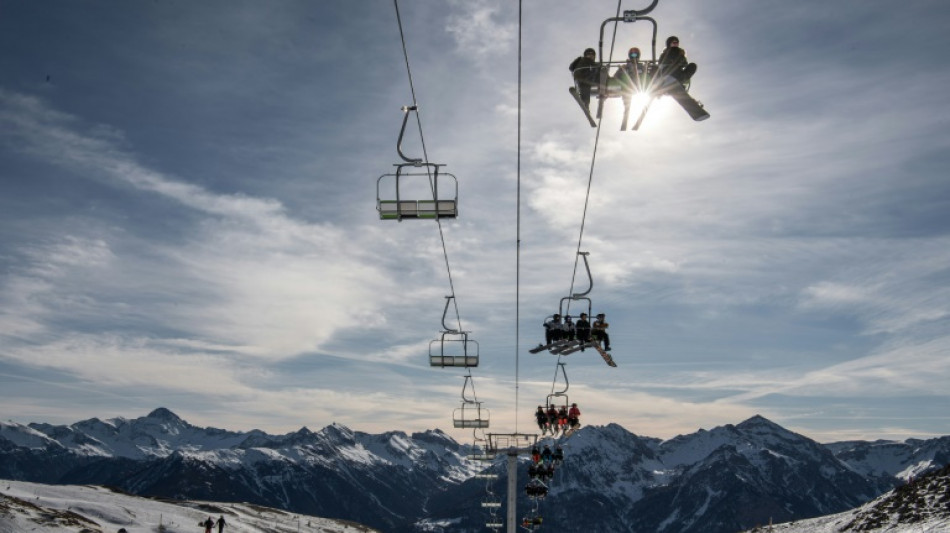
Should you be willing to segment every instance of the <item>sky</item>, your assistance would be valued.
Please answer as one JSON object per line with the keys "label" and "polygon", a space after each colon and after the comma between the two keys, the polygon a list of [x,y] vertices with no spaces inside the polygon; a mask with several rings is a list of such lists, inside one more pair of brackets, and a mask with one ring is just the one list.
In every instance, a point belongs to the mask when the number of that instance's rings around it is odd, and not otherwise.
{"label": "sky", "polygon": [[[608,100],[600,130],[590,128],[569,93],[569,62],[599,41],[601,24],[618,12],[609,1],[527,0],[522,3],[520,100],[518,1],[407,0],[397,3],[410,66],[403,55],[395,3],[380,0],[255,2],[238,0],[0,2],[0,419],[68,424],[88,418],[139,417],[162,405],[195,425],[280,433],[338,423],[363,432],[443,430],[464,443],[475,435],[452,427],[453,411],[460,407],[465,370],[429,367],[430,342],[441,337],[445,296],[456,296],[448,317],[478,343],[479,366],[471,371],[476,394],[497,433],[533,431],[533,409],[564,384],[554,355],[527,353],[543,337],[542,322],[572,290],[588,284],[582,267],[575,271],[577,250],[589,252],[594,312],[608,315],[616,369],[589,351],[564,357],[568,399],[580,405],[583,424],[617,423],[639,435],[667,438],[760,415],[817,440],[925,438],[950,434],[950,131],[945,58],[950,5],[931,1],[662,0],[650,14],[658,23],[657,54],[674,33],[698,68],[690,90],[712,117],[695,123],[669,97],[655,101],[639,131],[619,131],[622,105]],[[401,147],[409,157],[426,157],[458,180],[459,218],[440,222],[379,220],[376,181],[401,161],[396,149],[405,104],[418,103]],[[644,21],[605,26],[604,50],[617,60],[634,44],[650,55],[650,24]]]}

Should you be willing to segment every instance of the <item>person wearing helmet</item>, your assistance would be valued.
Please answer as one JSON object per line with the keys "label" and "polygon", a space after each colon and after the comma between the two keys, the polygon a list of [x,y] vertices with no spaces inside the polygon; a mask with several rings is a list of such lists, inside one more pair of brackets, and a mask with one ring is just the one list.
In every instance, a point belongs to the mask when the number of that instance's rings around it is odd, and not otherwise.
{"label": "person wearing helmet", "polygon": [[584,52],[582,56],[578,57],[569,65],[569,69],[572,73],[581,99],[589,108],[591,93],[591,87],[597,85],[600,71],[600,65],[596,60],[596,51],[592,48],[587,48]]}
{"label": "person wearing helmet", "polygon": [[605,313],[601,313],[596,316],[596,319],[592,325],[592,338],[597,341],[602,342],[605,351],[611,351],[609,335],[606,331],[609,325],[605,320]]}
{"label": "person wearing helmet", "polygon": [[590,341],[591,331],[591,326],[586,313],[582,312],[575,324],[575,339],[581,343],[581,351],[584,351],[586,344]]}
{"label": "person wearing helmet", "polygon": [[564,332],[563,325],[560,315],[556,313],[551,318],[551,319],[544,322],[546,344],[550,345],[551,344],[562,339]]}
{"label": "person wearing helmet", "polygon": [[537,423],[543,435],[547,433],[549,426],[547,414],[542,406],[539,405],[535,414]]}
{"label": "person wearing helmet", "polygon": [[685,49],[681,48],[679,38],[674,35],[667,38],[666,43],[666,47],[662,52],[658,61],[661,75],[670,75],[684,85],[689,82],[692,76],[696,73],[697,65],[688,61]]}
{"label": "person wearing helmet", "polygon": [[581,413],[576,403],[572,403],[571,407],[568,413],[568,419],[569,429],[573,430],[580,426],[579,419]]}
{"label": "person wearing helmet", "polygon": [[612,77],[619,82],[626,99],[627,95],[638,91],[644,86],[645,78],[645,69],[643,63],[641,63],[641,53],[638,47],[633,47],[628,50],[628,55],[625,64],[619,67]]}

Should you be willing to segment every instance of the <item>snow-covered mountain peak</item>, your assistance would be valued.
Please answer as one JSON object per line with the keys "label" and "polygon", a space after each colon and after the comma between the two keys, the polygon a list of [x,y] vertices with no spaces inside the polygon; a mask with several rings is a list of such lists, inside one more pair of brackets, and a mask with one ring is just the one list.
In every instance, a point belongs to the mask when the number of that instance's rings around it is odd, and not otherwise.
{"label": "snow-covered mountain peak", "polygon": [[151,412],[144,418],[173,423],[183,423],[184,421],[177,415],[168,409],[163,407],[158,407]]}
{"label": "snow-covered mountain peak", "polygon": [[315,433],[317,435],[328,440],[333,441],[346,442],[348,443],[355,442],[355,433],[349,428],[336,422],[334,422]]}
{"label": "snow-covered mountain peak", "polygon": [[[14,446],[33,449],[42,449],[56,442],[43,433],[31,427],[16,423],[0,421],[0,443],[4,440],[9,441]],[[0,444],[0,449],[4,447]]]}

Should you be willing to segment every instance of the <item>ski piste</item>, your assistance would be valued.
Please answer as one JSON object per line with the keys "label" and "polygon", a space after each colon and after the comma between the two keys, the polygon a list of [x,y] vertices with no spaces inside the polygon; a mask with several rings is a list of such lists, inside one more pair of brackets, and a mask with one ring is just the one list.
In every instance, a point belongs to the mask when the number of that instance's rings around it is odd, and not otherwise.
{"label": "ski piste", "polygon": [[583,111],[591,126],[592,127],[596,128],[597,124],[591,114],[587,104],[585,104],[578,93],[576,87],[570,87],[569,91]]}

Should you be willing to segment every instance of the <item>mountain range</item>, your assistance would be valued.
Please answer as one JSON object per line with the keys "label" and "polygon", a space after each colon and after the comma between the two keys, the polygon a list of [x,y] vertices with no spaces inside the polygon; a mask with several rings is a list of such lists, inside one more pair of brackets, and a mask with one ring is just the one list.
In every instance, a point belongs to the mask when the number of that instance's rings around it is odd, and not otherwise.
{"label": "mountain range", "polygon": [[[54,484],[90,484],[112,486],[133,494],[168,498],[253,503],[316,516],[352,520],[387,532],[484,531],[489,511],[481,506],[485,500],[502,500],[506,479],[503,454],[490,463],[467,458],[472,450],[437,429],[419,433],[388,432],[376,435],[356,432],[336,423],[314,432],[306,428],[284,435],[270,435],[260,431],[239,432],[192,426],[167,409],[160,408],[141,418],[91,419],[68,425],[0,423],[0,478]],[[855,441],[821,444],[788,430],[758,415],[745,421],[664,440],[636,435],[615,424],[585,427],[560,441],[567,459],[557,470],[545,500],[529,500],[522,492],[518,508],[526,515],[542,515],[547,529],[562,531],[733,532],[768,523],[796,520],[845,511],[861,505],[895,487],[950,463],[950,437],[903,441]],[[527,483],[528,457],[519,458],[519,485]],[[498,475],[494,480],[475,476],[482,470]]]}

